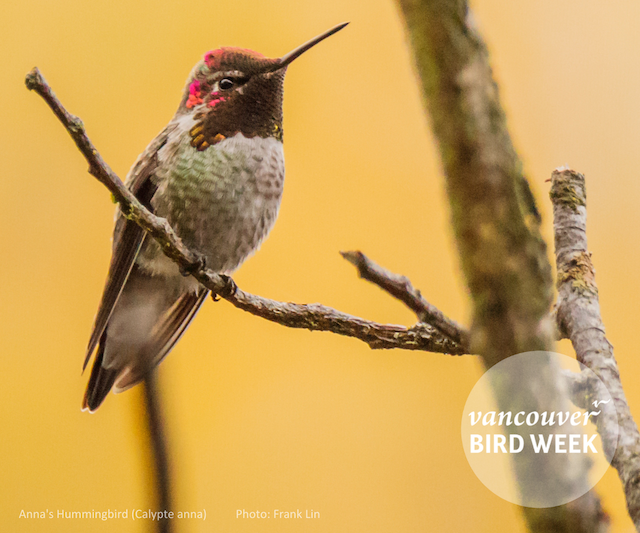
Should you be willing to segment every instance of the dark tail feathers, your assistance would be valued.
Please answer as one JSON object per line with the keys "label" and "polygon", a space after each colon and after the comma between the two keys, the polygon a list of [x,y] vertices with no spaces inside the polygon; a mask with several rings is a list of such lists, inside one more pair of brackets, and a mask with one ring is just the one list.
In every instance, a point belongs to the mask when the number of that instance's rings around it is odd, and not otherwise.
{"label": "dark tail feathers", "polygon": [[82,410],[88,410],[93,413],[102,403],[112,388],[118,374],[118,370],[107,369],[102,366],[106,337],[106,331],[100,340],[97,354],[93,364],[91,374],[83,400]]}

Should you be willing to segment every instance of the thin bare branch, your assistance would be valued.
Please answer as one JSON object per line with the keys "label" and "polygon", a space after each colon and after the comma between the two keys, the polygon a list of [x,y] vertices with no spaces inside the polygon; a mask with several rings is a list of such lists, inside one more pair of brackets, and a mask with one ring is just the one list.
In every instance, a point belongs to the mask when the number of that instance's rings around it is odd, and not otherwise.
{"label": "thin bare branch", "polygon": [[[200,264],[200,258],[184,246],[165,219],[155,216],[140,203],[103,159],[87,135],[82,120],[68,112],[57,98],[52,90],[38,69],[34,68],[27,74],[25,82],[28,89],[34,91],[43,98],[66,129],[89,164],[89,172],[101,182],[112,194],[114,198],[120,205],[122,212],[130,219],[135,221],[155,238],[160,244],[167,255],[187,271],[197,268]],[[218,284],[222,287],[223,281],[218,279]]]}
{"label": "thin bare branch", "polygon": [[617,470],[623,485],[629,513],[638,531],[640,531],[640,434],[630,411],[622,385],[618,368],[611,343],[607,340],[600,312],[598,291],[595,279],[595,272],[587,246],[586,227],[586,194],[585,179],[583,175],[570,169],[558,169],[552,173],[552,186],[550,194],[553,203],[558,296],[557,311],[561,331],[565,331],[573,344],[578,360],[593,371],[603,382],[614,400],[618,418],[619,429],[606,424],[609,418],[599,418],[598,429],[605,447],[616,449],[612,464]]}
{"label": "thin bare branch", "polygon": [[393,273],[375,263],[360,251],[349,251],[340,253],[344,258],[355,266],[361,278],[373,283],[403,303],[416,314],[420,322],[430,324],[452,340],[468,349],[468,333],[464,328],[448,317],[424,298],[419,290],[415,289],[407,277]]}
{"label": "thin bare branch", "polygon": [[419,323],[410,328],[401,325],[381,324],[343,313],[320,304],[300,304],[279,302],[246,293],[238,289],[234,294],[224,297],[235,306],[258,316],[285,326],[320,331],[330,331],[334,333],[359,339],[365,342],[373,349],[401,348],[411,350],[419,350],[456,355],[466,354],[465,348],[447,337],[428,324]]}
{"label": "thin bare branch", "polygon": [[232,279],[203,267],[200,257],[184,245],[165,219],[155,216],[141,204],[103,160],[87,135],[82,121],[68,112],[57,98],[36,67],[26,77],[27,88],[38,93],[52,109],[89,163],[90,173],[109,189],[127,217],[137,223],[157,241],[166,255],[176,262],[182,270],[189,273],[210,290],[244,311],[288,327],[330,332],[359,339],[365,342],[373,349],[397,348],[460,355],[467,353],[466,347],[453,340],[428,324],[418,324],[409,328],[401,325],[381,324],[343,313],[334,309],[318,304],[309,305],[279,302],[247,293],[238,288]]}

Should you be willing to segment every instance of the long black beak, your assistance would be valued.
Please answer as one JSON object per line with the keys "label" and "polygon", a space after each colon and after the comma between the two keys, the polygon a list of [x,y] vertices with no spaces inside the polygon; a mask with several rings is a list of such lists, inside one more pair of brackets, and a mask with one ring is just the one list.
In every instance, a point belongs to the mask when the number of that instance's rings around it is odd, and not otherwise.
{"label": "long black beak", "polygon": [[325,39],[339,31],[349,24],[349,22],[345,22],[334,27],[324,32],[280,58],[276,64],[269,70],[278,70],[285,67],[305,52]]}

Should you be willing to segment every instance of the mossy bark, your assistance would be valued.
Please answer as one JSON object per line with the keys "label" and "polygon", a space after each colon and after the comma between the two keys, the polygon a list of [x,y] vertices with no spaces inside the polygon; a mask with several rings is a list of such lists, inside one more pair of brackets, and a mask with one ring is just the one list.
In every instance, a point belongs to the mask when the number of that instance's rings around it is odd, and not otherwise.
{"label": "mossy bark", "polygon": [[[552,270],[547,255],[547,247],[540,233],[540,216],[507,128],[506,117],[500,103],[498,87],[493,79],[486,46],[476,31],[466,0],[398,0],[406,25],[425,102],[439,147],[444,169],[454,231],[462,268],[473,304],[470,350],[482,356],[488,368],[514,354],[537,350],[552,351],[554,330],[550,311],[553,294]],[[589,493],[570,504],[550,509],[524,509],[531,531],[598,531],[602,524],[600,506],[596,496]],[[514,387],[497,387],[494,391],[500,409],[511,410],[523,402],[537,405],[541,412],[566,401],[561,390],[551,398],[535,397],[536,384],[549,380],[553,373],[548,369],[541,369]],[[557,483],[586,483],[587,469],[576,476],[576,468],[584,468],[562,458],[552,458],[545,468]],[[527,491],[527,476],[540,464],[521,453],[513,465],[521,491]]]}

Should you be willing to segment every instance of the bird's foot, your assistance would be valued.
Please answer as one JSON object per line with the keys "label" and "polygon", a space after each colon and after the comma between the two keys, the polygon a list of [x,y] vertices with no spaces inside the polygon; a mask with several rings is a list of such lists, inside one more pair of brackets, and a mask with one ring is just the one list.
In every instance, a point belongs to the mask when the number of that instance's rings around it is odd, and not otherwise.
{"label": "bird's foot", "polygon": [[180,266],[179,269],[180,273],[185,277],[187,277],[198,271],[206,269],[206,256],[197,252],[194,252],[197,258],[195,262],[190,265],[186,267]]}
{"label": "bird's foot", "polygon": [[212,297],[213,301],[218,301],[222,298],[226,298],[232,296],[236,293],[238,288],[236,284],[233,279],[229,276],[221,274],[220,276],[225,284],[224,288],[220,291],[218,293],[212,292]]}

